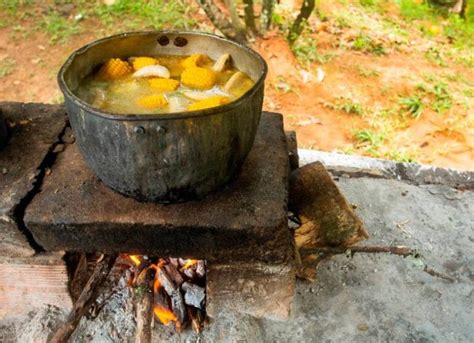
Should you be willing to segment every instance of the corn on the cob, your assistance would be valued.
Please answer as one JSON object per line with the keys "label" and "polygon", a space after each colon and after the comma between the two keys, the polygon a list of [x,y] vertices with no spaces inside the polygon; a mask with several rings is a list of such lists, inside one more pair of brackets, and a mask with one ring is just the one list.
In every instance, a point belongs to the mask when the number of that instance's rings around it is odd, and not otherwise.
{"label": "corn on the cob", "polygon": [[168,102],[167,101],[163,95],[149,95],[151,96],[146,96],[142,97],[137,100],[137,105],[148,109],[152,109],[161,108],[167,106]]}
{"label": "corn on the cob", "polygon": [[133,68],[136,70],[138,70],[146,66],[158,64],[159,62],[156,58],[150,57],[136,57],[131,59],[132,61]]}
{"label": "corn on the cob", "polygon": [[172,79],[157,78],[153,78],[148,81],[150,86],[155,89],[159,91],[163,91],[163,92],[176,90],[177,89],[179,85],[179,81]]}
{"label": "corn on the cob", "polygon": [[199,67],[192,67],[190,68],[186,68],[183,72],[181,76],[181,82],[185,85],[191,88],[202,89],[207,89],[212,88],[215,83],[217,78],[216,73],[211,70]]}
{"label": "corn on the cob", "polygon": [[185,68],[196,67],[200,67],[210,61],[209,57],[207,55],[199,54],[193,54],[187,58],[183,61],[182,62],[182,66]]}
{"label": "corn on the cob", "polygon": [[201,110],[203,109],[215,107],[226,104],[230,101],[228,97],[220,96],[214,96],[203,100],[193,103],[188,106],[188,111]]}
{"label": "corn on the cob", "polygon": [[128,62],[122,60],[118,58],[113,58],[105,62],[100,69],[97,74],[99,79],[108,80],[112,80],[120,78],[127,75],[132,72],[132,69]]}

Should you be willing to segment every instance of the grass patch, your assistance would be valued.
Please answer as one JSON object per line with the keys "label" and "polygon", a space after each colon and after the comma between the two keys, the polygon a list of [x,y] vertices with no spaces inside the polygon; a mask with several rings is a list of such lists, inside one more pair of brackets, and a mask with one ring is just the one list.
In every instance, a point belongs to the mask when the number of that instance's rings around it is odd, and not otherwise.
{"label": "grass patch", "polygon": [[400,97],[399,100],[399,104],[403,106],[401,107],[413,117],[417,119],[420,117],[423,111],[424,106],[421,97],[417,95],[412,95],[414,96]]}
{"label": "grass patch", "polygon": [[16,65],[16,61],[13,58],[7,57],[0,60],[0,78],[2,78],[10,74],[14,69]]}
{"label": "grass patch", "polygon": [[55,12],[51,12],[51,13],[43,17],[43,18],[39,25],[49,35],[51,43],[66,42],[71,36],[79,33],[80,31],[78,26],[76,22],[69,20]]}
{"label": "grass patch", "polygon": [[124,31],[128,29],[143,28],[155,29],[172,28],[188,29],[196,23],[187,15],[187,6],[180,1],[150,0],[118,0],[112,5],[107,6],[101,2],[94,7],[94,14],[98,16],[107,27],[116,29],[117,19],[121,19],[120,24],[115,31]]}
{"label": "grass patch", "polygon": [[353,137],[360,143],[365,145],[374,146],[378,146],[385,141],[385,134],[383,133],[377,133],[371,130],[367,129],[362,129],[364,130],[356,131],[353,135]]}
{"label": "grass patch", "polygon": [[354,50],[361,51],[372,54],[378,56],[386,55],[387,53],[382,43],[377,42],[372,39],[369,36],[361,34],[353,41],[352,47]]}
{"label": "grass patch", "polygon": [[377,77],[381,75],[381,74],[382,73],[375,69],[368,69],[361,66],[357,66],[357,70],[360,76],[367,77],[367,78],[372,77]]}
{"label": "grass patch", "polygon": [[410,152],[393,149],[394,150],[389,150],[385,152],[384,152],[383,156],[388,159],[400,162],[411,163],[416,162],[416,157],[414,153],[410,153]]}

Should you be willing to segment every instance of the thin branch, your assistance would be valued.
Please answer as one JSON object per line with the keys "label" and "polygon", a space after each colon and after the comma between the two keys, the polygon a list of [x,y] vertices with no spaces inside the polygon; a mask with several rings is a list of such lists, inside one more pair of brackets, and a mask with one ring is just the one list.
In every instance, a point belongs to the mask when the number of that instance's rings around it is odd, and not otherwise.
{"label": "thin branch", "polygon": [[406,257],[407,256],[416,256],[417,254],[415,250],[404,246],[352,246],[350,247],[325,247],[305,248],[301,248],[300,251],[302,255],[321,254],[344,254],[348,252],[352,254],[359,252],[366,253],[389,253]]}

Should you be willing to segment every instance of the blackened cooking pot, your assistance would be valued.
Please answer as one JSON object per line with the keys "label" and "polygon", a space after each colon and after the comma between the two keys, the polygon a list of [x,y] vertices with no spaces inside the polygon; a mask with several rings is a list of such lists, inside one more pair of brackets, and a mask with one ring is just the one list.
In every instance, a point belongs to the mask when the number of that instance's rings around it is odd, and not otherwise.
{"label": "blackened cooking pot", "polygon": [[0,150],[6,145],[7,141],[7,130],[5,120],[2,113],[2,111],[0,108]]}
{"label": "blackened cooking pot", "polygon": [[[58,76],[58,83],[63,94],[71,125],[80,149],[88,165],[105,184],[122,193],[144,201],[171,202],[199,198],[227,183],[237,172],[252,146],[261,115],[265,77],[267,70],[266,62],[255,52],[247,47],[214,35],[194,32],[141,32],[125,33],[98,40],[79,49],[70,56],[60,70]],[[77,97],[75,93],[81,79],[93,72],[109,58],[165,54],[178,55],[189,55],[194,53],[203,53],[215,60],[224,53],[229,53],[236,68],[246,73],[255,81],[255,85],[239,99],[223,106],[189,112],[149,115],[138,114],[122,115],[96,109]]]}

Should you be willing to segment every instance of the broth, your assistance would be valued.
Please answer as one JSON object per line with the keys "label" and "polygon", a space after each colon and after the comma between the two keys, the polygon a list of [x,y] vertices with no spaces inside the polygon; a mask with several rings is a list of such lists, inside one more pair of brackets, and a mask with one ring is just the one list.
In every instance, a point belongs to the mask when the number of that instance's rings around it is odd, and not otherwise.
{"label": "broth", "polygon": [[83,79],[75,92],[78,97],[94,107],[106,111],[121,114],[154,114],[180,112],[198,110],[222,105],[234,101],[243,95],[254,85],[254,81],[246,74],[232,66],[230,55],[224,55],[216,61],[211,60],[208,56],[197,54],[192,56],[161,55],[150,57],[132,57],[127,60],[117,59],[111,59],[102,65],[99,70]]}

